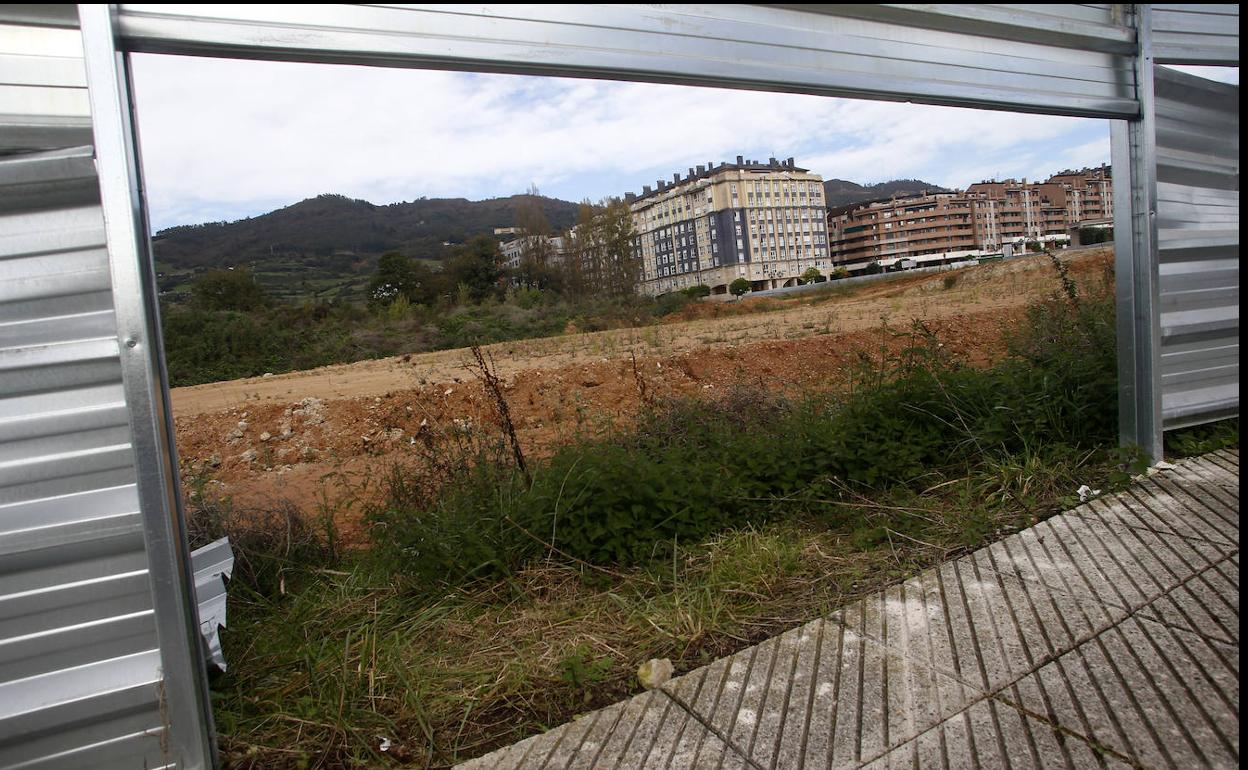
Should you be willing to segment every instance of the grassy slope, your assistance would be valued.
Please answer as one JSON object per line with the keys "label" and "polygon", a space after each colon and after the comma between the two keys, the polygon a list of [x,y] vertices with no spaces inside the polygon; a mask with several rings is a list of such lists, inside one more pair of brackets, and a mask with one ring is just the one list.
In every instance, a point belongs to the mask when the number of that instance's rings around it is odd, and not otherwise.
{"label": "grassy slope", "polygon": [[[661,556],[628,568],[567,558],[548,544],[533,548],[531,531],[510,534],[529,558],[493,577],[439,582],[426,564],[411,561],[422,532],[437,533],[435,507],[417,505],[421,494],[397,494],[387,517],[396,543],[343,555],[308,511],[232,511],[228,505],[200,502],[197,521],[205,538],[229,530],[241,559],[230,595],[230,626],[224,637],[231,670],[213,684],[222,751],[231,767],[445,766],[546,729],[637,691],[636,667],[652,657],[670,657],[681,673],[822,614],[840,604],[1063,509],[1080,483],[1106,489],[1123,480],[1122,455],[1112,450],[1113,435],[1083,434],[1082,418],[1044,409],[1015,436],[992,436],[993,422],[953,440],[961,448],[952,462],[927,466],[916,476],[899,464],[896,478],[851,485],[834,475],[816,479],[799,494],[771,494],[745,518],[704,536],[654,544]],[[1111,349],[1064,379],[1038,375],[1061,373],[1062,350],[1083,364],[1078,317],[1058,312],[1047,326],[1040,317],[1019,357],[1036,356],[1033,369],[1019,368],[1011,375],[1048,390],[1053,402],[1086,398],[1066,389],[1096,378],[1089,371],[1114,365]],[[505,510],[487,484],[437,498],[468,508],[441,511],[445,524],[464,512]],[[1176,437],[1174,449],[1195,452],[1238,442],[1238,421]],[[954,381],[997,390],[1002,372],[968,373],[954,365]],[[866,404],[906,370],[897,370],[846,403]],[[602,452],[638,445],[630,436],[604,436]],[[1101,392],[1095,411],[1113,413],[1113,380]],[[666,412],[653,417],[679,427],[698,421],[696,407],[679,420]],[[859,408],[860,429],[894,410]],[[745,425],[742,432],[766,433],[763,425]],[[1081,424],[1045,426],[1048,418]],[[494,458],[499,473],[506,477],[505,460]],[[676,446],[689,431],[672,430]],[[1071,434],[1060,443],[1043,437]],[[556,466],[537,466],[538,477]]]}

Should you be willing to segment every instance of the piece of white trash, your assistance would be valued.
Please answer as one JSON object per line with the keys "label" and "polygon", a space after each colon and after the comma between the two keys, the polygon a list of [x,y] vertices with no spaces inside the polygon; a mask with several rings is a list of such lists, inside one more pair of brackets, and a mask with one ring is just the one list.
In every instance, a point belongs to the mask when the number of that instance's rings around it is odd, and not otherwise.
{"label": "piece of white trash", "polygon": [[1097,489],[1093,489],[1087,485],[1081,485],[1077,491],[1080,503],[1085,503],[1097,496],[1101,494],[1101,490]]}

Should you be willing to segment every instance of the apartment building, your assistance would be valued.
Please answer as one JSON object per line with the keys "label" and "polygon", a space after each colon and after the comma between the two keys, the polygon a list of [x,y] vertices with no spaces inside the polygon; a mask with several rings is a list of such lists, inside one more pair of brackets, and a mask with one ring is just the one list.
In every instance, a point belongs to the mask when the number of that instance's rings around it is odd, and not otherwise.
{"label": "apartment building", "polygon": [[745,277],[755,290],[791,285],[812,266],[826,275],[831,267],[822,181],[821,177],[797,166],[793,158],[760,162],[738,156],[735,163],[708,164],[690,168],[685,176],[674,174],[670,182],[659,180],[654,187],[645,186],[640,194],[626,193],[625,200],[632,212],[636,236],[633,247],[642,269],[640,291],[656,296],[700,284],[709,286],[714,294],[727,294],[729,283]]}
{"label": "apartment building", "polygon": [[[500,244],[503,266],[511,270],[518,269],[526,255],[532,253],[542,253],[548,266],[562,264],[572,244],[566,236],[544,236],[540,235],[528,236],[521,236]],[[514,235],[520,232],[520,228],[508,228],[515,231]]]}
{"label": "apartment building", "polygon": [[1112,184],[1108,167],[1102,167],[1057,173],[1044,182],[1030,183],[1026,180],[987,181],[971,185],[963,191],[937,193],[838,207],[827,212],[831,259],[835,265],[855,272],[877,266],[887,270],[901,264],[939,263],[992,254],[1000,254],[1005,247],[1028,243],[1067,244],[1071,229],[1083,223],[1112,221]]}

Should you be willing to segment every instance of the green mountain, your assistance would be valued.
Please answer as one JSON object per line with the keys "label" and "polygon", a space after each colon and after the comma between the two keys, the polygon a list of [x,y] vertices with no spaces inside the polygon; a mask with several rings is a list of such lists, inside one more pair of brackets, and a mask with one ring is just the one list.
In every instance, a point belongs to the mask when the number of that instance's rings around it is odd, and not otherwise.
{"label": "green mountain", "polygon": [[[379,255],[394,249],[420,260],[440,261],[458,244],[477,234],[492,234],[494,228],[516,226],[517,205],[530,197],[523,195],[478,201],[463,199],[424,199],[380,206],[338,195],[320,195],[257,217],[242,220],[173,227],[153,235],[161,292],[178,296],[194,276],[208,269],[248,265],[268,291],[280,297],[358,298],[370,278]],[[578,204],[539,196],[538,201],[553,229],[566,229],[575,223]]]}
{"label": "green mountain", "polygon": [[824,180],[825,204],[829,209],[852,204],[885,199],[895,196],[919,194],[924,191],[933,192],[949,192],[946,188],[916,179],[901,179],[867,185],[863,185],[840,179]]}
{"label": "green mountain", "polygon": [[[517,226],[517,205],[531,197],[522,195],[476,201],[460,198],[424,199],[381,206],[339,195],[325,194],[255,217],[235,221],[171,227],[153,235],[160,290],[173,300],[185,294],[192,279],[210,269],[248,265],[266,290],[282,299],[361,299],[381,254],[394,249],[417,259],[440,263],[456,245],[477,234],[492,234],[494,228]],[[864,186],[846,180],[832,179],[823,182],[828,208],[908,194],[945,189],[919,180],[897,180]],[[578,204],[558,199],[536,196],[553,230],[570,228],[576,221]]]}

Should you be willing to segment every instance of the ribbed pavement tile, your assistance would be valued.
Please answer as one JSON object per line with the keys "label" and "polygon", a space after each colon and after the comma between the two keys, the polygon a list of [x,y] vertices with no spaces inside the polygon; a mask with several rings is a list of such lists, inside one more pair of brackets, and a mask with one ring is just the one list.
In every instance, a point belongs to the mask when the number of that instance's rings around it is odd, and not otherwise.
{"label": "ribbed pavement tile", "polygon": [[[1237,547],[1113,524],[1066,512],[975,552],[974,557],[980,562],[1002,572],[1027,581],[1038,582],[1058,591],[1087,600],[1133,611],[1138,610],[1236,551]],[[1122,504],[1111,499],[1092,503],[1093,510]]]}
{"label": "ribbed pavement tile", "polygon": [[1121,758],[1062,732],[1046,721],[1026,714],[999,700],[991,699],[979,702],[864,766],[864,770],[910,770],[980,768],[1012,768],[1019,770],[1034,768],[1060,768],[1067,769],[1102,768],[1127,770],[1131,766]]}
{"label": "ribbed pavement tile", "polygon": [[1167,472],[1203,481],[1221,488],[1224,499],[1228,498],[1237,500],[1239,495],[1238,450],[1224,450],[1222,451],[1185,459],[1176,464],[1178,468]]}
{"label": "ribbed pavement tile", "polygon": [[1198,635],[1133,616],[1017,683],[999,696],[1071,732],[1143,766],[1160,768],[1239,767],[1238,701],[1239,697],[1238,647],[1210,641]]}
{"label": "ribbed pavement tile", "polygon": [[1137,615],[1200,634],[1211,640],[1237,646],[1239,642],[1239,555],[1235,554],[1208,568],[1138,611]]}
{"label": "ribbed pavement tile", "polygon": [[1135,483],[1125,492],[1075,508],[1070,513],[1108,524],[1114,524],[1239,547],[1238,507],[1230,508],[1212,496],[1201,493],[1191,481],[1179,481],[1160,474]]}
{"label": "ribbed pavement tile", "polygon": [[461,770],[572,770],[594,768],[617,768],[665,770],[747,770],[748,764],[664,693],[653,690],[595,712],[550,731],[460,765]]}
{"label": "ribbed pavement tile", "polygon": [[951,676],[984,694],[994,692],[1073,648],[1124,618],[1127,611],[1054,589],[1040,582],[1030,582],[996,571],[987,553],[980,552],[925,572],[912,579],[835,612],[832,618],[905,656]]}
{"label": "ribbed pavement tile", "polygon": [[665,688],[760,768],[853,768],[916,736],[984,696],[961,683],[833,621],[818,620],[673,681]]}

